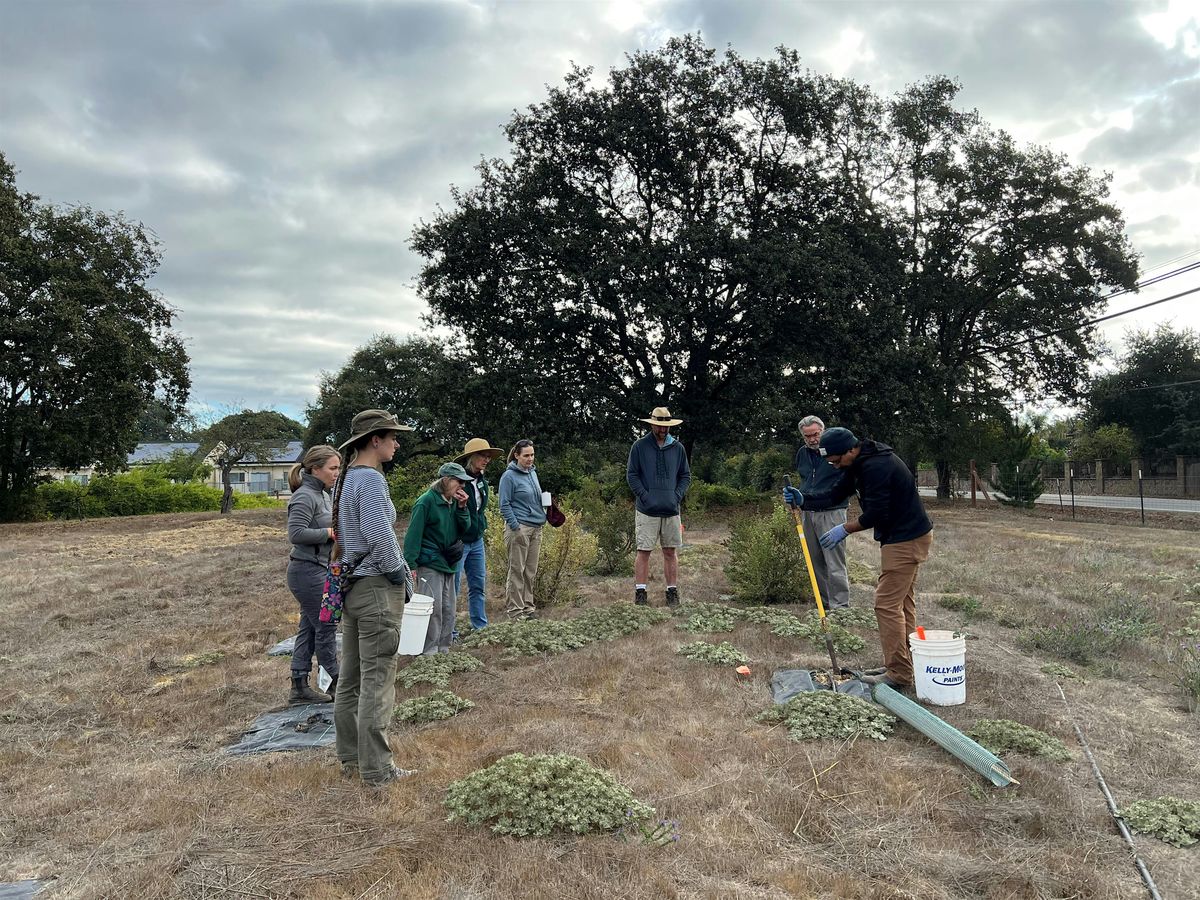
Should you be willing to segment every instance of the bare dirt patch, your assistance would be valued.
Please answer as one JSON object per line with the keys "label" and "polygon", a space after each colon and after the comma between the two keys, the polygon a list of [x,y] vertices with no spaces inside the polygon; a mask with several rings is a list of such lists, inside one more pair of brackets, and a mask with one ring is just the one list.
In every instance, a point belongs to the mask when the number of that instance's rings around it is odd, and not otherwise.
{"label": "bare dirt patch", "polygon": [[[50,896],[459,897],[809,897],[881,898],[1138,897],[1144,894],[1078,749],[1054,681],[1039,670],[1055,658],[1020,649],[1016,630],[987,619],[969,623],[968,704],[943,711],[946,719],[963,730],[979,719],[1012,719],[1063,739],[1075,754],[1070,764],[1013,756],[1020,789],[996,790],[902,724],[887,741],[796,743],[752,718],[769,703],[768,680],[776,667],[822,666],[823,650],[750,623],[721,636],[749,655],[752,677],[677,656],[674,648],[697,638],[666,623],[629,637],[550,657],[503,662],[497,650],[476,651],[485,667],[455,676],[449,688],[478,706],[445,722],[392,729],[399,764],[421,771],[381,796],[341,778],[331,751],[232,759],[220,752],[256,715],[286,699],[288,660],[265,657],[265,648],[292,631],[296,607],[284,583],[287,547],[281,510],[255,510],[224,519],[208,514],[0,528],[1,612],[10,624],[0,671],[0,879],[55,878]],[[1080,610],[1114,589],[1138,596],[1169,625],[1200,562],[1197,533],[1039,520],[1011,512],[935,506],[936,540],[920,589],[931,594],[970,593],[986,608],[1009,605],[1027,622],[1049,621]],[[515,752],[570,752],[610,771],[682,830],[680,842],[658,849],[608,836],[519,840],[446,823],[441,801],[450,781]],[[1167,793],[1197,800],[1200,726],[1167,683],[1152,642],[1140,642],[1086,681],[1063,685],[1120,802]],[[713,521],[690,529],[681,567],[683,600],[715,602],[724,593],[725,525]],[[1166,897],[1200,897],[1200,856],[1143,838],[1138,843]],[[584,606],[629,601],[632,579],[589,578],[580,593]],[[931,627],[959,627],[962,615],[921,598],[919,619]],[[877,570],[878,550],[864,537],[855,537],[850,554]],[[878,638],[862,631],[868,646],[849,663],[877,663]],[[871,585],[855,584],[851,602],[869,607]],[[651,588],[652,603],[662,604],[661,576]],[[398,693],[401,699],[429,692],[421,685]]]}

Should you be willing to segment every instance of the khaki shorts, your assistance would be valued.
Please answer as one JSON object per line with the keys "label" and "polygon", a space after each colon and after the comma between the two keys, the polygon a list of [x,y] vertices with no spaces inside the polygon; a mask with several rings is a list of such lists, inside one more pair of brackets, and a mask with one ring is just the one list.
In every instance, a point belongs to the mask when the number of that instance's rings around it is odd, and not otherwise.
{"label": "khaki shorts", "polygon": [[680,515],[665,517],[656,517],[647,515],[635,510],[635,529],[636,549],[640,551],[651,551],[658,544],[665,548],[677,548],[682,546],[682,528]]}

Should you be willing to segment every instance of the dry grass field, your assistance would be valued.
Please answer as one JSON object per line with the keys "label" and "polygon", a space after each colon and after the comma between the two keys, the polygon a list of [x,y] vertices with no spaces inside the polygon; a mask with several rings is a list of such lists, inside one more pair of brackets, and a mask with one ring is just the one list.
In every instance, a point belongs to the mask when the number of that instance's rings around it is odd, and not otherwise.
{"label": "dry grass field", "polygon": [[[260,510],[222,518],[208,514],[0,527],[0,609],[5,625],[0,664],[0,880],[52,878],[47,897],[348,897],[1137,898],[1145,894],[1077,744],[1055,681],[1039,672],[1054,656],[1020,647],[1017,629],[986,619],[970,624],[968,704],[944,711],[945,719],[964,729],[980,718],[1012,718],[1064,739],[1075,756],[1067,765],[1019,755],[1007,758],[1022,786],[997,790],[901,722],[888,741],[791,743],[784,732],[751,721],[770,702],[767,684],[776,667],[821,666],[823,656],[806,641],[773,636],[764,625],[742,624],[730,635],[689,635],[667,622],[630,637],[554,656],[505,662],[494,648],[475,651],[487,665],[450,683],[478,707],[441,724],[392,728],[398,763],[421,772],[381,794],[341,778],[332,751],[229,757],[221,752],[256,716],[286,700],[288,659],[266,657],[265,648],[293,632],[296,607],[284,583],[287,547],[281,510]],[[933,554],[923,571],[918,616],[927,627],[957,627],[963,617],[936,604],[938,594],[967,592],[987,609],[1008,606],[1030,628],[1118,595],[1137,598],[1168,628],[1183,624],[1188,591],[1200,578],[1200,534],[1194,531],[1052,521],[1009,511],[938,506]],[[661,849],[607,835],[520,840],[447,823],[442,802],[448,783],[511,752],[570,752],[608,770],[680,828],[681,840]],[[1063,687],[1119,802],[1167,794],[1200,800],[1200,723],[1167,680],[1158,643],[1142,639]],[[684,600],[713,600],[729,590],[724,575],[726,525],[689,528],[681,580]],[[1200,897],[1200,848],[1178,849],[1141,836],[1137,843],[1166,898]],[[676,645],[699,637],[731,641],[751,656],[752,679],[675,655]],[[587,578],[580,589],[585,605],[627,602],[630,580]],[[877,566],[877,545],[860,535],[849,540],[854,559]],[[874,665],[878,640],[866,631],[867,649],[847,661]],[[870,606],[870,587],[855,585],[853,603]],[[547,613],[566,618],[578,610],[567,606]]]}

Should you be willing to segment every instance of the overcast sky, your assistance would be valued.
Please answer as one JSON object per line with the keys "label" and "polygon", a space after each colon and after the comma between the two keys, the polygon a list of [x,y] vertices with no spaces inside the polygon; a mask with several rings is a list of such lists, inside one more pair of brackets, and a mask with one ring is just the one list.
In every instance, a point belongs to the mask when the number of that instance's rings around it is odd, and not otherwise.
{"label": "overcast sky", "polygon": [[[373,333],[419,331],[423,306],[411,287],[420,262],[405,247],[414,224],[448,200],[448,187],[473,183],[475,163],[507,149],[499,128],[515,110],[543,98],[546,84],[559,84],[572,61],[606,71],[633,50],[656,47],[672,35],[699,31],[711,45],[761,57],[781,43],[797,49],[813,69],[856,78],[884,95],[933,73],[962,80],[961,102],[1022,140],[1045,143],[1114,176],[1114,191],[1146,270],[1190,253],[1181,263],[1200,261],[1200,17],[1196,3],[1010,2],[723,2],[719,0],[620,0],[588,2],[296,2],[191,0],[0,0],[0,149],[19,170],[18,185],[49,200],[123,211],[157,233],[165,256],[154,286],[179,310],[178,328],[189,340],[196,402],[276,408],[298,417],[314,395],[320,369],[336,370]],[[1127,325],[1165,321],[1200,328],[1200,293],[1114,322],[1108,332],[1116,344]],[[1115,311],[1199,285],[1200,276],[1185,276],[1111,304]]]}

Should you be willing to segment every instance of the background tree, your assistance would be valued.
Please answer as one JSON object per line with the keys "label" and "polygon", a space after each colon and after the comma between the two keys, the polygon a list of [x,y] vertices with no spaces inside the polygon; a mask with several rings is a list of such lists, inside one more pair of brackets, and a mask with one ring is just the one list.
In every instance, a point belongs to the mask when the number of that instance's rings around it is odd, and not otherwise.
{"label": "background tree", "polygon": [[138,438],[140,442],[187,442],[200,427],[192,413],[185,410],[174,409],[161,399],[155,396],[144,408],[138,420]]}
{"label": "background tree", "polygon": [[1093,428],[1106,424],[1123,426],[1131,432],[1138,448],[1145,454],[1200,455],[1200,334],[1190,329],[1176,330],[1164,323],[1152,331],[1133,329],[1126,335],[1125,348],[1115,371],[1098,376],[1091,384],[1086,400],[1086,419]]}
{"label": "background tree", "polygon": [[904,235],[900,247],[907,280],[900,295],[906,326],[903,342],[917,364],[918,402],[910,411],[920,447],[938,463],[939,496],[948,496],[952,460],[942,452],[974,418],[994,416],[999,405],[1051,396],[1066,401],[1077,400],[1099,346],[1088,320],[1102,308],[1106,289],[1134,287],[1138,267],[1119,210],[1108,201],[1109,176],[1099,177],[1042,147],[1018,148],[1010,136],[985,125],[976,113],[961,113],[952,106],[959,87],[947,78],[934,78],[902,92],[887,105],[885,150],[871,154],[872,189],[878,192],[880,212]]}
{"label": "background tree", "polygon": [[1109,460],[1120,464],[1128,463],[1137,450],[1137,438],[1130,429],[1124,426],[1110,424],[1092,428],[1085,428],[1076,434],[1071,445],[1071,457],[1076,460],[1089,463],[1098,460]]}
{"label": "background tree", "polygon": [[681,432],[690,448],[699,435],[716,443],[740,429],[766,390],[827,342],[830,332],[858,320],[896,268],[888,264],[886,231],[856,193],[844,190],[826,148],[837,139],[827,99],[837,83],[811,74],[789,50],[770,61],[748,61],[729,51],[720,59],[695,36],[670,40],[660,51],[635,54],[599,88],[588,69],[574,69],[544,102],[514,116],[506,128],[512,159],[484,162],[477,188],[453,191],[454,208],[415,229],[412,245],[428,261],[418,283],[436,324],[454,328],[468,361],[482,367],[504,362],[509,410],[524,420],[549,412],[560,428],[581,436],[633,436],[635,419],[664,404],[687,421]]}
{"label": "background tree", "polygon": [[269,410],[256,411],[242,410],[225,416],[198,435],[206,455],[209,447],[215,447],[217,453],[211,459],[220,472],[224,491],[221,504],[221,514],[227,514],[233,509],[233,492],[231,476],[232,467],[243,460],[264,459],[283,450],[289,442],[301,440],[304,430],[302,424],[278,412]]}
{"label": "background tree", "polygon": [[1002,429],[995,446],[997,469],[997,479],[988,481],[1002,504],[1032,509],[1037,499],[1044,491],[1044,484],[1040,476],[1044,460],[1036,455],[1035,446],[1038,442],[1036,436],[1030,427],[1015,421],[1008,421]]}
{"label": "background tree", "polygon": [[20,515],[47,467],[74,469],[96,464],[102,471],[121,467],[139,439],[139,414],[156,397],[172,412],[182,412],[190,384],[187,353],[172,327],[174,310],[146,285],[160,263],[157,244],[141,225],[84,206],[61,210],[17,190],[13,166],[0,154],[0,519]]}

